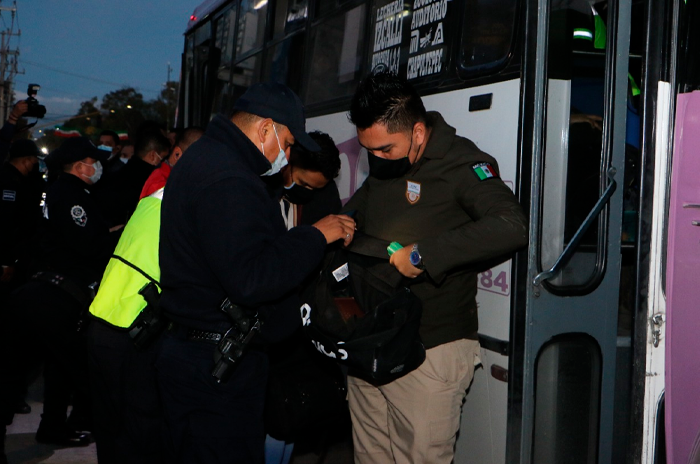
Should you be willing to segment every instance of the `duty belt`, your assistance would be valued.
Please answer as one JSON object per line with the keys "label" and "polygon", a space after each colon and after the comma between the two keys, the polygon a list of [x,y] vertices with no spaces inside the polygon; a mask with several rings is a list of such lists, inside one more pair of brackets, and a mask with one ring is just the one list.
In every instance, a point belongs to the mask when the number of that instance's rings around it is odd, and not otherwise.
{"label": "duty belt", "polygon": [[169,332],[177,337],[192,341],[198,341],[207,342],[212,344],[216,344],[223,338],[223,333],[217,332],[211,332],[189,327],[173,322],[171,322],[168,328]]}
{"label": "duty belt", "polygon": [[31,277],[31,280],[45,282],[59,287],[73,297],[83,308],[87,308],[90,304],[92,300],[92,296],[88,296],[87,289],[84,289],[66,277],[51,271],[44,271],[42,272],[38,272]]}
{"label": "duty belt", "polygon": [[189,340],[204,341],[216,343],[220,341],[223,336],[223,334],[216,332],[209,332],[201,330],[195,329],[189,329],[187,333],[187,339]]}

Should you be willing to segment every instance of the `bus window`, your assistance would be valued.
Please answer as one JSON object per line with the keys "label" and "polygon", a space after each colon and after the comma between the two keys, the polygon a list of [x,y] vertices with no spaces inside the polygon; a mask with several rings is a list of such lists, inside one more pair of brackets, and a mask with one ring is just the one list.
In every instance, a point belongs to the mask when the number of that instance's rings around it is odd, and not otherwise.
{"label": "bus window", "polygon": [[[545,175],[544,179],[541,258],[542,269],[550,268],[573,237],[597,202],[607,184],[606,174],[608,161],[603,159],[602,131],[605,101],[606,43],[605,9],[599,12],[590,0],[551,0],[547,72],[548,95]],[[602,242],[605,238],[599,231],[600,220],[595,218],[572,258],[559,277],[553,279],[548,283],[578,294],[592,289],[591,285],[602,275]]]}
{"label": "bus window", "polygon": [[220,61],[218,79],[224,81],[230,81],[230,70],[233,58],[233,45],[236,21],[236,11],[234,7],[228,7],[215,19],[215,29],[216,33],[215,40],[215,45],[220,51]]}
{"label": "bus window", "polygon": [[460,73],[464,79],[475,74],[494,70],[506,64],[511,53],[516,27],[516,8],[517,0],[470,0],[466,2],[464,13],[464,24],[469,26],[462,28],[460,64],[461,62]]}
{"label": "bus window", "polygon": [[370,71],[386,70],[396,73],[415,83],[437,82],[447,67],[453,35],[458,34],[458,22],[449,19],[454,18],[459,6],[457,2],[431,1],[404,2],[400,0],[376,0],[370,13],[372,33],[372,41],[369,45],[370,53],[367,57]]}
{"label": "bus window", "polygon": [[351,0],[315,0],[314,16],[317,18],[319,17],[337,10],[339,6],[346,3]]}
{"label": "bus window", "polygon": [[265,31],[267,12],[268,7],[266,2],[262,2],[259,0],[242,0],[240,9],[239,24],[236,47],[236,56],[240,56],[257,49],[261,48],[263,44]]}
{"label": "bus window", "polygon": [[215,32],[215,47],[218,51],[219,55],[219,63],[216,75],[212,113],[213,114],[220,112],[226,113],[231,105],[230,97],[231,89],[231,69],[233,58],[233,46],[236,22],[236,10],[234,6],[229,6],[214,20]]}
{"label": "bus window", "polygon": [[308,0],[278,0],[275,5],[273,38],[280,38],[303,27],[308,16]]}
{"label": "bus window", "polygon": [[286,85],[296,92],[300,94],[301,86],[301,80],[303,75],[304,67],[299,64],[303,63],[305,33],[298,33],[269,48],[267,52],[263,73],[266,79]]}
{"label": "bus window", "polygon": [[233,72],[233,78],[232,82],[233,88],[233,92],[231,101],[235,102],[245,91],[250,86],[260,81],[261,69],[262,63],[261,54],[257,54],[235,64]]}
{"label": "bus window", "polygon": [[182,78],[183,86],[183,103],[184,101],[183,117],[187,125],[191,124],[192,118],[191,110],[196,103],[194,100],[193,88],[194,44],[194,35],[190,35],[186,37],[185,44],[185,51],[183,55],[183,65]]}
{"label": "bus window", "polygon": [[364,46],[365,5],[361,5],[348,11],[330,18],[320,24],[313,27],[311,31],[311,51],[309,75],[306,85],[305,100],[307,105],[349,96],[354,92],[360,78],[361,63]]}
{"label": "bus window", "polygon": [[211,38],[211,23],[207,21],[203,24],[202,24],[195,30],[194,35],[194,41],[195,41],[194,45],[197,46],[202,45],[203,43]]}

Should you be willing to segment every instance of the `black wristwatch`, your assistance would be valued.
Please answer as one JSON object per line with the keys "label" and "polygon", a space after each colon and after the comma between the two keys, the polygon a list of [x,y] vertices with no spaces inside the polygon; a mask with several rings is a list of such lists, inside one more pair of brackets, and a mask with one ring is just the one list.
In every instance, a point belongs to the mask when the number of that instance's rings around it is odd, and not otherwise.
{"label": "black wristwatch", "polygon": [[409,256],[409,260],[412,265],[420,270],[424,270],[425,266],[423,262],[422,257],[418,249],[418,244],[413,244],[412,250]]}

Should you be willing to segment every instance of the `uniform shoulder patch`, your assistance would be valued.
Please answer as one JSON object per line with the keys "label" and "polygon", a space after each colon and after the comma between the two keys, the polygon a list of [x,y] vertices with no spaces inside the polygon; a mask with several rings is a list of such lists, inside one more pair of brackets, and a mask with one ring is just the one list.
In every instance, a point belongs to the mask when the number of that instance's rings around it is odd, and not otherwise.
{"label": "uniform shoulder patch", "polygon": [[497,170],[490,163],[486,162],[480,162],[472,165],[471,168],[474,173],[480,182],[489,179],[495,178],[499,178]]}
{"label": "uniform shoulder patch", "polygon": [[74,221],[77,225],[81,227],[85,227],[88,218],[86,213],[83,207],[79,205],[76,205],[71,208],[71,215]]}
{"label": "uniform shoulder patch", "polygon": [[13,201],[13,203],[16,199],[16,191],[12,190],[3,190],[2,193],[2,200],[5,201]]}

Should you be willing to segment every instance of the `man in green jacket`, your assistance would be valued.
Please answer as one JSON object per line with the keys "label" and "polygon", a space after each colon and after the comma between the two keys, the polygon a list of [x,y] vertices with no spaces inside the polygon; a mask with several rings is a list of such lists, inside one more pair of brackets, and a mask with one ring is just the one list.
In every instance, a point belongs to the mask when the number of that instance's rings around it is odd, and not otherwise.
{"label": "man in green jacket", "polygon": [[358,230],[389,243],[395,241],[404,246],[391,256],[390,261],[402,275],[411,278],[427,273],[425,281],[410,287],[424,304],[420,334],[426,349],[426,360],[419,368],[387,384],[375,385],[349,374],[348,392],[353,428],[356,463],[423,462],[434,464],[451,462],[460,421],[460,410],[479,358],[477,306],[477,266],[491,260],[502,258],[527,245],[526,218],[515,196],[500,178],[496,160],[478,149],[470,140],[456,135],[456,130],[447,124],[439,113],[426,111],[418,94],[406,81],[390,73],[378,73],[368,77],[359,85],[351,104],[350,119],[357,129],[359,142],[368,151],[369,177],[344,208],[348,211],[355,210]]}

